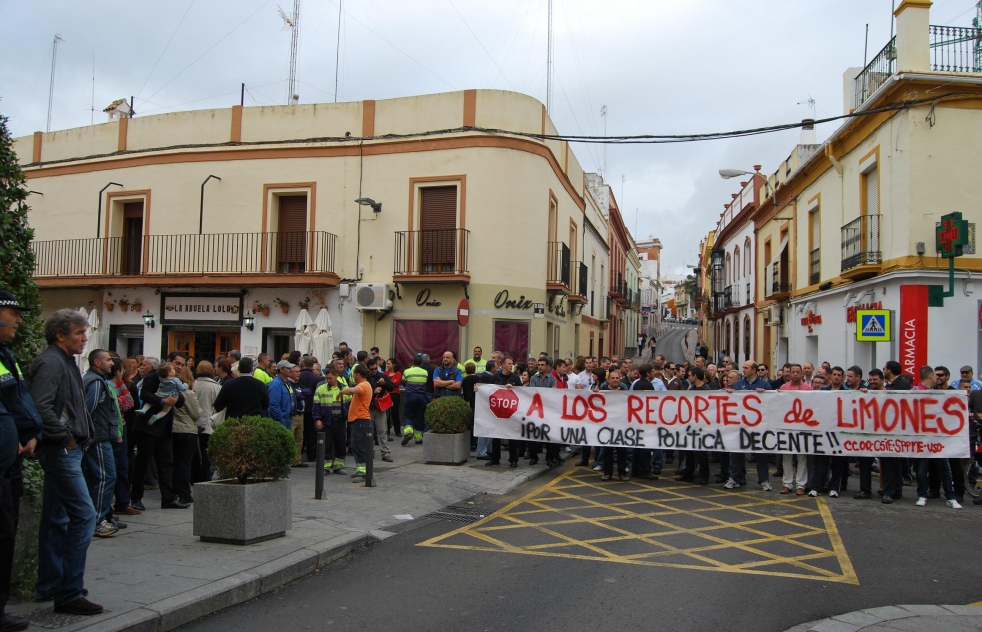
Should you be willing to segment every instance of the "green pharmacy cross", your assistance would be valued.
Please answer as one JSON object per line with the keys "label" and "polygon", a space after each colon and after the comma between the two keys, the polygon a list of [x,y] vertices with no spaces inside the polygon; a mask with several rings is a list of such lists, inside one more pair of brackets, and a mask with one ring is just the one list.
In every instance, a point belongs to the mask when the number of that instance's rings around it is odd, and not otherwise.
{"label": "green pharmacy cross", "polygon": [[961,212],[955,212],[941,217],[941,221],[936,230],[936,250],[941,256],[949,261],[949,287],[947,292],[942,285],[932,285],[929,289],[929,306],[943,307],[944,297],[954,297],[954,258],[963,255],[963,249],[968,240],[968,222],[963,220]]}

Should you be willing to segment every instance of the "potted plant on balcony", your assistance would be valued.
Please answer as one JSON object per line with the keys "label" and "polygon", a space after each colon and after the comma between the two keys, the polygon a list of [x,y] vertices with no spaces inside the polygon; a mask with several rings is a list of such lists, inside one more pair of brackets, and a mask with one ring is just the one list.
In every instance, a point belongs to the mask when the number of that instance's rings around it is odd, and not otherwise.
{"label": "potted plant on balcony", "polygon": [[274,301],[281,309],[281,311],[285,314],[289,313],[290,306],[288,301],[278,298],[274,299]]}
{"label": "potted plant on balcony", "polygon": [[261,313],[267,317],[269,316],[270,306],[269,304],[265,304],[255,301],[252,308],[252,313]]}
{"label": "potted plant on balcony", "polygon": [[[113,312],[116,302],[112,298],[107,298],[104,302],[104,306],[106,311]],[[107,297],[111,297],[111,293],[107,293]]]}
{"label": "potted plant on balcony", "polygon": [[142,300],[138,298],[133,300],[130,304],[134,312],[142,312]]}
{"label": "potted plant on balcony", "polygon": [[122,312],[126,312],[128,310],[129,302],[125,296],[125,295],[119,299],[118,303]]}
{"label": "potted plant on balcony", "polygon": [[248,544],[282,536],[292,525],[292,506],[289,467],[295,457],[296,445],[291,432],[273,419],[257,416],[248,416],[236,419],[227,419],[219,425],[209,439],[208,456],[222,479],[194,485],[193,533],[203,541],[237,544]]}
{"label": "potted plant on balcony", "polygon": [[298,302],[298,306],[302,309],[308,309],[310,305],[311,300],[309,296],[306,296]]}
{"label": "potted plant on balcony", "polygon": [[425,419],[428,429],[424,443],[424,460],[428,463],[457,465],[467,462],[469,454],[469,435],[467,430],[474,414],[461,396],[445,396],[434,400],[426,408]]}

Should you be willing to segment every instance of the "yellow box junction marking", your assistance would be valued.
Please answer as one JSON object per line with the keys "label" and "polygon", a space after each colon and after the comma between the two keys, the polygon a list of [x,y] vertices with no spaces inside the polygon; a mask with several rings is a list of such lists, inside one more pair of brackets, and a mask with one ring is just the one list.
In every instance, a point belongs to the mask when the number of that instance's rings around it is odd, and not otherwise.
{"label": "yellow box junction marking", "polygon": [[807,579],[858,585],[859,581],[825,500],[801,496],[783,497],[761,492],[735,492],[683,483],[652,483],[642,480],[602,482],[596,472],[580,469],[568,472],[483,519],[423,542],[418,546],[507,553]]}

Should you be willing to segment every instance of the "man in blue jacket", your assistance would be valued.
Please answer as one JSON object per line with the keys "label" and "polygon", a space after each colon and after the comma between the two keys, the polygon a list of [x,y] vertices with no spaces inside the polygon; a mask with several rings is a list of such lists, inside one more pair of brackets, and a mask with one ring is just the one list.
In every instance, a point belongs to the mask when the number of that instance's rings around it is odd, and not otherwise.
{"label": "man in blue jacket", "polygon": [[[759,393],[772,390],[771,383],[758,373],[758,364],[751,360],[746,360],[742,366],[742,378],[733,384],[731,388],[726,388],[727,392],[740,391],[755,391]],[[730,475],[723,487],[730,491],[746,484],[746,453],[730,453]],[[763,491],[772,491],[772,487],[769,481],[768,455],[757,453],[756,458],[756,465],[758,477],[758,483]]]}
{"label": "man in blue jacket", "polygon": [[297,447],[297,456],[293,466],[300,461],[300,451],[303,440],[303,423],[293,424],[297,409],[297,399],[295,391],[290,382],[290,375],[297,366],[287,360],[282,360],[275,365],[277,374],[268,385],[269,395],[269,416],[280,423],[293,433]]}

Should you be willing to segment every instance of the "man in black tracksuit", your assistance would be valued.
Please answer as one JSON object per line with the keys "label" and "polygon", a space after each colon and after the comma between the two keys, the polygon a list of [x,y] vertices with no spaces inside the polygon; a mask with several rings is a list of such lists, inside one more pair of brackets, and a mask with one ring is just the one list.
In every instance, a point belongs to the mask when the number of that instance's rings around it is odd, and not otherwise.
{"label": "man in black tracksuit", "polygon": [[[142,511],[146,509],[143,503],[145,477],[151,456],[156,461],[159,488],[161,496],[161,506],[165,509],[180,509],[189,508],[189,504],[180,502],[173,489],[173,456],[172,441],[173,409],[165,416],[159,417],[150,425],[151,417],[146,415],[138,416],[132,430],[137,446],[137,454],[131,479],[131,506]],[[172,406],[184,406],[184,395],[163,399],[156,395],[161,380],[156,372],[150,372],[143,381],[140,392],[140,400],[153,406],[159,406],[166,403]],[[178,374],[184,368],[186,361],[183,354],[171,353],[168,359]]]}

